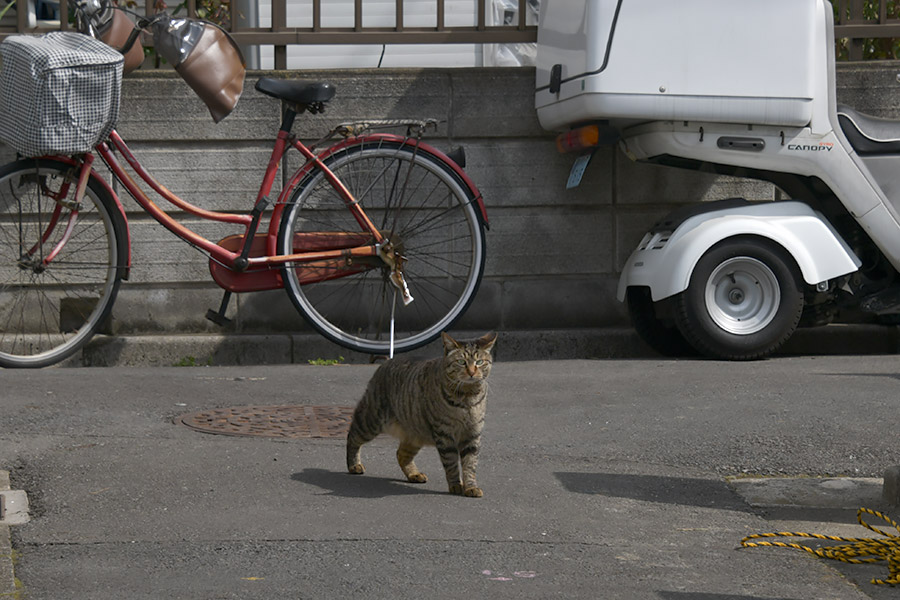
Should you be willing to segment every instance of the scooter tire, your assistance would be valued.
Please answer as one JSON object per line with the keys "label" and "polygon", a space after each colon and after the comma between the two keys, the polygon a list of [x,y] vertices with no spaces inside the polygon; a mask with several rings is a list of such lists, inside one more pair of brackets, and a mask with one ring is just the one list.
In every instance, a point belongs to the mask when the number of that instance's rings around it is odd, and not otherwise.
{"label": "scooter tire", "polygon": [[685,339],[702,354],[710,358],[726,360],[754,360],[767,357],[780,348],[791,336],[798,326],[804,305],[804,295],[799,270],[794,260],[781,246],[765,239],[750,237],[738,237],[719,242],[703,255],[693,270],[688,288],[676,297],[675,323]]}

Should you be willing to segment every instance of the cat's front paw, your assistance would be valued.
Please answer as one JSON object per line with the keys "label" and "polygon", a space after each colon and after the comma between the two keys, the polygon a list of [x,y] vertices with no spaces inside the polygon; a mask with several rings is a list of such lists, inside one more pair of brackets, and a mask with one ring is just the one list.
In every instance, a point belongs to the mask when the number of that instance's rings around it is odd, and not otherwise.
{"label": "cat's front paw", "polygon": [[351,474],[362,474],[366,471],[362,463],[357,463],[352,465],[348,466],[348,472]]}
{"label": "cat's front paw", "polygon": [[427,477],[424,473],[418,472],[407,476],[408,481],[412,483],[427,483]]}
{"label": "cat's front paw", "polygon": [[483,497],[484,494],[482,489],[478,487],[468,487],[463,490],[463,495],[467,497],[471,497],[478,498]]}
{"label": "cat's front paw", "polygon": [[449,487],[449,493],[451,494],[458,495],[462,495],[463,493],[463,489],[461,484],[450,484]]}

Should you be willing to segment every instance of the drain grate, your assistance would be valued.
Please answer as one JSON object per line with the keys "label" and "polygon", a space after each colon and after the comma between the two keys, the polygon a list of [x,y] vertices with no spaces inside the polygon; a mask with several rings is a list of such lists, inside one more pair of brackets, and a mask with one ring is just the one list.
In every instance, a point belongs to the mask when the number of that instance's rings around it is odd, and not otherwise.
{"label": "drain grate", "polygon": [[190,428],[205,433],[235,436],[293,438],[338,438],[346,436],[354,408],[338,406],[245,406],[208,410],[181,416],[175,420]]}

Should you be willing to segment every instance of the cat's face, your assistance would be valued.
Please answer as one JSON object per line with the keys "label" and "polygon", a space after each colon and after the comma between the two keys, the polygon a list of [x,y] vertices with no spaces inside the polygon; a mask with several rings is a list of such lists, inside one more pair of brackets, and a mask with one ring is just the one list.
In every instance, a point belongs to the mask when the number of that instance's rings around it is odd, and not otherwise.
{"label": "cat's face", "polygon": [[458,342],[446,333],[442,333],[445,352],[444,362],[445,372],[450,380],[465,384],[470,384],[484,381],[490,373],[492,365],[492,358],[491,351],[496,340],[496,333],[490,333],[471,342]]}

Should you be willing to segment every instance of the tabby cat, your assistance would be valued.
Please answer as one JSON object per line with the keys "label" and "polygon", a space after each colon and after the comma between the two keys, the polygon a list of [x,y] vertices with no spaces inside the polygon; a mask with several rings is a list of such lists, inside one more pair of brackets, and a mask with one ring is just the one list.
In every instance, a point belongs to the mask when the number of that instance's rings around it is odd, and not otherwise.
{"label": "tabby cat", "polygon": [[496,333],[490,333],[471,342],[459,342],[443,332],[444,356],[426,361],[388,360],[375,372],[354,412],[347,439],[347,464],[350,474],[361,474],[365,470],[360,460],[360,447],[385,431],[400,440],[397,457],[401,469],[411,483],[424,483],[428,478],[415,466],[414,457],[424,445],[436,446],[445,470],[450,493],[480,498],[483,494],[476,481],[476,466],[486,409],[487,380],[492,364],[491,350],[496,340]]}

